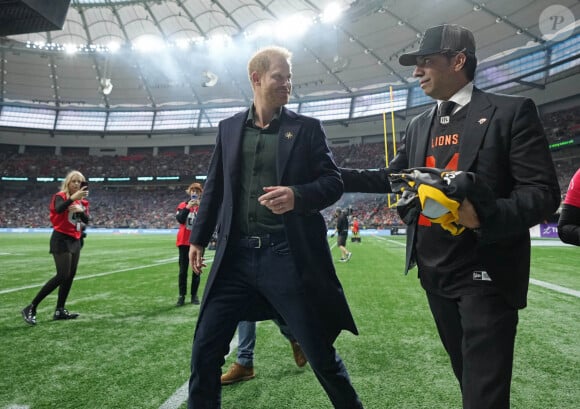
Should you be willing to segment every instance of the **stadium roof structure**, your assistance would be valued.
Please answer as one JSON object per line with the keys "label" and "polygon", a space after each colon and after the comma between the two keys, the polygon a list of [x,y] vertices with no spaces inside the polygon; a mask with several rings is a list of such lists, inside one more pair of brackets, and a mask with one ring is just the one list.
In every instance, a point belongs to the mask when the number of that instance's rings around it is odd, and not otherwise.
{"label": "stadium roof structure", "polygon": [[[203,107],[246,107],[251,100],[251,89],[247,78],[246,65],[248,58],[257,48],[272,44],[285,46],[293,52],[294,88],[292,102],[338,100],[388,90],[390,85],[398,89],[417,86],[412,76],[413,67],[402,67],[398,62],[399,55],[418,47],[422,32],[428,27],[444,23],[454,23],[470,28],[475,34],[480,65],[492,66],[501,59],[543,51],[563,37],[577,36],[578,30],[574,15],[580,15],[580,3],[576,0],[509,0],[488,0],[481,2],[465,0],[338,0],[335,5],[343,12],[337,20],[327,22],[328,1],[308,0],[72,0],[62,30],[12,35],[0,38],[0,106],[43,107],[60,110],[100,111],[193,109]],[[535,87],[539,86],[525,78],[518,83]],[[543,60],[534,64],[549,64]]]}

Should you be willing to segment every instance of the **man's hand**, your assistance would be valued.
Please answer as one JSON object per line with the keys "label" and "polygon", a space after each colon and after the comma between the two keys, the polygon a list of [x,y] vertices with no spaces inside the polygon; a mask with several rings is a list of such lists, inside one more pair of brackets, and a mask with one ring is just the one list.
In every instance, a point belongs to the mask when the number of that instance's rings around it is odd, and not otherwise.
{"label": "man's hand", "polygon": [[464,199],[459,208],[458,211],[459,218],[458,223],[466,227],[471,229],[475,229],[480,227],[480,222],[477,214],[474,207],[468,199]]}
{"label": "man's hand", "polygon": [[262,188],[266,193],[262,195],[258,198],[259,203],[269,209],[275,214],[279,215],[294,209],[294,194],[293,190],[286,186],[271,186]]}
{"label": "man's hand", "polygon": [[203,256],[205,249],[198,245],[190,244],[189,253],[189,259],[192,270],[199,276],[202,272],[202,268],[206,267],[206,263],[203,263],[204,259]]}

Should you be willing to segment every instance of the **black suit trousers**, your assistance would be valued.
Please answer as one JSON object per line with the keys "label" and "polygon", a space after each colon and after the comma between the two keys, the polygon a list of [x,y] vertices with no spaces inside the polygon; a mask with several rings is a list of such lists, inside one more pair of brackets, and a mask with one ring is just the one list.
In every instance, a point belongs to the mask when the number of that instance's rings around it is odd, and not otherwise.
{"label": "black suit trousers", "polygon": [[[194,338],[191,362],[191,375],[189,383],[189,409],[217,409],[221,407],[221,367],[225,362],[224,358],[239,321],[247,319],[249,313],[260,300],[268,302],[286,323],[291,333],[300,344],[315,374],[336,409],[359,409],[363,407],[350,381],[347,371],[330,338],[320,332],[321,325],[317,314],[310,310],[299,272],[296,267],[287,242],[259,249],[250,249],[238,247],[235,242],[228,245],[225,257],[211,290],[206,296]],[[303,406],[308,407],[306,400]],[[252,407],[249,401],[247,408]]]}
{"label": "black suit trousers", "polygon": [[446,298],[427,292],[428,301],[442,342],[450,358],[453,370],[462,390],[463,409],[508,409],[510,405],[510,387],[512,372],[515,337],[518,320],[518,310],[507,304],[504,298],[498,294],[481,294],[465,295],[458,298]]}

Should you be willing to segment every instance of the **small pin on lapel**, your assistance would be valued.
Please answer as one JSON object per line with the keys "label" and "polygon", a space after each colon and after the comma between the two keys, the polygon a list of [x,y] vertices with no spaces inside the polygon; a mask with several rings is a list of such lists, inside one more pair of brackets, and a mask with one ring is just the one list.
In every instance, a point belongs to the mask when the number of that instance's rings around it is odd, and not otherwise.
{"label": "small pin on lapel", "polygon": [[478,122],[480,125],[484,124],[487,120],[487,118],[480,118],[478,121]]}
{"label": "small pin on lapel", "polygon": [[289,140],[293,138],[294,136],[292,132],[290,131],[289,131],[285,133],[285,138]]}

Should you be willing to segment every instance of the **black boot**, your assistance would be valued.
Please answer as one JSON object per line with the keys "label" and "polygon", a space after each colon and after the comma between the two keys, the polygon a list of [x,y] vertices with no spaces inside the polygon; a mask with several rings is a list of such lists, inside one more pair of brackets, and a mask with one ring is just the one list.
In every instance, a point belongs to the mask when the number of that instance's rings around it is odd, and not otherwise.
{"label": "black boot", "polygon": [[30,304],[21,311],[21,313],[25,322],[31,325],[36,325],[36,311],[35,307],[31,304]]}
{"label": "black boot", "polygon": [[80,315],[77,313],[71,313],[67,310],[64,308],[57,308],[54,314],[53,319],[54,320],[66,320],[75,319]]}

